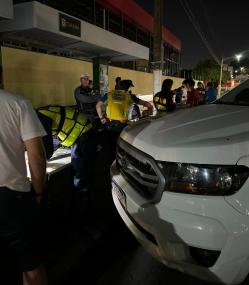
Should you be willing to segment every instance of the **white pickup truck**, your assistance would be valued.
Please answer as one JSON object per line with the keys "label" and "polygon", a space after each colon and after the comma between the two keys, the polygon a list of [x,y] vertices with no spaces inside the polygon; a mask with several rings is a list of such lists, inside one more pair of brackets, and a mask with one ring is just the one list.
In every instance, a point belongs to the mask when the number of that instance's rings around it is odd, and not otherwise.
{"label": "white pickup truck", "polygon": [[227,284],[237,284],[241,282],[247,277],[249,270],[249,121],[249,82],[248,80],[212,104],[178,111],[157,119],[148,119],[127,127],[122,133],[118,142],[116,162],[112,166],[113,199],[119,213],[126,224],[145,249],[160,261],[168,266],[209,281]]}

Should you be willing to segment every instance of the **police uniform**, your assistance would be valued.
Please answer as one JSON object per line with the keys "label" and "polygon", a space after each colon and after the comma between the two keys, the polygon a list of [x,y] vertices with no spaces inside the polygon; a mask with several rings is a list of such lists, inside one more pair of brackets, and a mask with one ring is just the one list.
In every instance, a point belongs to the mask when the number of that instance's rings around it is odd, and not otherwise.
{"label": "police uniform", "polygon": [[110,122],[114,122],[125,125],[125,124],[130,117],[130,113],[132,110],[132,105],[134,104],[138,104],[139,102],[139,98],[125,90],[112,90],[102,97],[102,102],[105,103],[106,107],[106,116]]}
{"label": "police uniform", "polygon": [[132,112],[132,105],[138,104],[140,100],[135,95],[131,94],[126,90],[112,90],[102,97],[101,101],[105,104],[106,108],[106,116],[108,120],[106,124],[106,128],[109,132],[109,137],[110,159],[111,163],[115,159],[116,149],[116,143],[119,135],[125,126],[130,116],[130,112]]}
{"label": "police uniform", "polygon": [[169,112],[174,110],[175,109],[175,105],[173,101],[173,93],[172,91],[168,92],[170,93],[164,94],[161,92],[156,93],[154,97],[153,98],[153,102],[155,107],[157,111],[162,112]]}
{"label": "police uniform", "polygon": [[52,106],[40,108],[37,111],[52,120],[52,131],[53,135],[56,135],[62,145],[66,147],[71,147],[71,153],[72,165],[74,169],[74,184],[75,188],[81,191],[86,191],[88,188],[90,183],[90,179],[92,160],[91,156],[95,150],[92,143],[89,139],[93,128],[92,125],[86,117],[82,113],[78,113],[75,109],[70,107]]}
{"label": "police uniform", "polygon": [[99,121],[98,116],[96,110],[96,103],[101,100],[101,96],[99,92],[88,87],[78,86],[75,90],[74,94],[77,105],[78,111],[85,115],[85,116],[91,123],[96,130],[98,127]]}

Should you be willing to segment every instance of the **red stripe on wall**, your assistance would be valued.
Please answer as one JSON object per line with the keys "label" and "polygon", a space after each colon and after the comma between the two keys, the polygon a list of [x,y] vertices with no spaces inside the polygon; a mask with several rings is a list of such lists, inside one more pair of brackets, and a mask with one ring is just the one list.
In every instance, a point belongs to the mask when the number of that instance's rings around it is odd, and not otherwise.
{"label": "red stripe on wall", "polygon": [[164,27],[163,27],[162,31],[163,35],[163,39],[168,43],[172,45],[174,47],[179,50],[181,50],[181,43],[180,39],[177,38],[171,31]]}
{"label": "red stripe on wall", "polygon": [[[96,0],[98,3],[107,9],[109,9],[113,12],[118,11],[122,12],[125,16],[131,19],[138,25],[153,33],[153,17],[136,3],[132,0]],[[181,49],[181,42],[174,34],[170,32],[167,28],[163,27],[162,35],[164,40],[165,41],[174,47],[179,50]]]}

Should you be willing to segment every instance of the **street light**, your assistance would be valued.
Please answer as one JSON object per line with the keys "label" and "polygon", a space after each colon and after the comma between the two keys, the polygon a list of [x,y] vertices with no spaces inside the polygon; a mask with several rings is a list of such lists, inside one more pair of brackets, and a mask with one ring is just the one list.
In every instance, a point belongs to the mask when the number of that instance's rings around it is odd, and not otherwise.
{"label": "street light", "polygon": [[237,54],[237,55],[224,58],[223,59],[223,55],[222,57],[220,65],[220,76],[219,80],[218,93],[218,97],[220,97],[221,93],[221,83],[222,79],[223,67],[223,62],[226,60],[233,59],[235,57],[238,61],[239,62],[242,57],[242,54]]}
{"label": "street light", "polygon": [[242,54],[239,54],[235,55],[235,56],[238,61],[239,62],[242,56]]}

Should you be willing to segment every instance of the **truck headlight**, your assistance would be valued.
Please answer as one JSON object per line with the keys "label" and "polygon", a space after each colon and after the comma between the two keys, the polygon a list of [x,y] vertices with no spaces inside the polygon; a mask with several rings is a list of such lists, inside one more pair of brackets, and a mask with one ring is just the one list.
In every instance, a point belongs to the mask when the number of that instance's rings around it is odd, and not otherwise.
{"label": "truck headlight", "polygon": [[160,168],[164,174],[166,182],[165,191],[177,192],[193,194],[214,195],[230,195],[234,193],[240,189],[245,182],[249,175],[249,168],[245,166],[229,166],[207,165],[193,164],[181,163],[161,162],[157,162]]}

